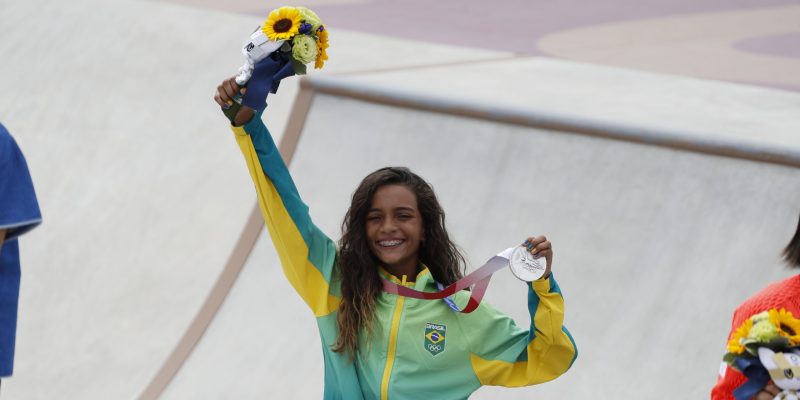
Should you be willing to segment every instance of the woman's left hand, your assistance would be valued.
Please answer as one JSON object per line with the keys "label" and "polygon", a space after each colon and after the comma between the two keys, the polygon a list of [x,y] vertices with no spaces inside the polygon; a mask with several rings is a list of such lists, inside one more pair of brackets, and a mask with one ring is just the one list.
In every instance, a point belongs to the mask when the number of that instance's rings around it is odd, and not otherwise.
{"label": "woman's left hand", "polygon": [[553,253],[551,241],[548,241],[544,235],[536,237],[528,237],[522,245],[527,247],[528,251],[537,258],[541,257],[545,257],[546,261],[546,269],[545,273],[541,279],[545,279],[550,276]]}

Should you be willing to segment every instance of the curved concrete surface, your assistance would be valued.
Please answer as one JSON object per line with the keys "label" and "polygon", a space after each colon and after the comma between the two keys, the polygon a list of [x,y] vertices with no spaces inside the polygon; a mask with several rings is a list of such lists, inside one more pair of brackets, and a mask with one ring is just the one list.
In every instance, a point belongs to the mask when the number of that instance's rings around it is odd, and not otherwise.
{"label": "curved concrete surface", "polygon": [[[715,378],[733,307],[757,287],[790,274],[781,268],[777,255],[795,227],[800,186],[800,168],[539,128],[372,103],[317,92],[290,167],[318,225],[335,238],[352,190],[365,174],[383,165],[408,165],[433,183],[447,211],[450,230],[477,266],[490,255],[532,233],[547,233],[557,251],[555,271],[567,299],[567,323],[577,339],[581,355],[571,372],[551,383],[523,389],[483,388],[473,398],[705,398]],[[241,277],[203,339],[164,394],[164,398],[256,398],[265,393],[278,397],[315,398],[321,395],[322,374],[318,338],[312,317],[282,277],[269,241],[263,236],[245,264]],[[742,92],[739,86],[615,71],[629,84],[637,83],[645,94],[637,99],[619,97],[615,88],[588,88],[573,112],[586,117],[616,111],[639,115],[640,121],[665,129],[680,126],[686,121],[665,121],[665,115],[643,112],[673,103],[672,94],[646,90],[652,85],[680,85],[685,93],[704,92],[729,99],[730,104],[750,108],[735,131],[729,130],[731,117],[711,107],[661,111],[699,123],[695,130],[685,132],[701,141],[706,130],[731,140],[762,131],[751,126],[776,112],[775,105],[795,105],[800,96],[766,89]],[[383,76],[383,94],[405,97],[392,82],[402,82],[409,93],[438,93],[436,86],[428,86],[437,68],[311,80],[379,85]],[[493,281],[486,299],[527,325],[524,287],[509,274],[500,272]],[[793,150],[800,146],[796,138],[781,133],[797,128],[795,119],[778,117],[771,125],[772,138]],[[516,82],[520,92],[533,83],[542,89],[520,108],[538,109],[541,98],[558,105],[561,99],[533,78]],[[609,72],[562,62],[545,62],[547,69],[567,71],[576,80]],[[476,66],[449,68],[451,82],[463,82]],[[536,59],[528,67],[543,68]]]}
{"label": "curved concrete surface", "polygon": [[[15,375],[3,381],[2,396],[15,399],[116,399],[138,397],[158,372],[205,301],[232,252],[252,208],[253,195],[225,121],[210,98],[220,80],[233,74],[241,63],[240,45],[261,19],[155,2],[80,0],[66,4],[35,0],[23,2],[0,1],[0,58],[0,119],[16,138],[29,161],[45,223],[21,241],[23,271]],[[317,74],[506,57],[504,53],[394,40],[336,30],[329,65]],[[270,125],[280,137],[297,89],[297,79],[282,83],[279,100],[270,105]],[[364,60],[364,51],[378,56]]]}
{"label": "curved concrete surface", "polygon": [[[210,99],[214,86],[238,67],[241,40],[263,17],[235,15],[158,2],[78,0],[65,4],[34,0],[23,2],[0,1],[0,57],[0,118],[25,150],[42,206],[44,224],[22,240],[23,275],[15,377],[3,380],[2,396],[15,399],[100,399],[137,397],[151,384],[184,336],[230,258],[253,205],[251,186],[227,127]],[[525,125],[439,114],[320,94],[315,97],[291,167],[320,225],[334,238],[350,192],[365,173],[385,164],[408,164],[434,183],[447,208],[453,234],[477,265],[493,252],[533,232],[548,232],[557,247],[557,272],[568,299],[568,322],[582,351],[574,371],[552,384],[517,390],[482,389],[475,398],[571,397],[601,393],[621,397],[704,396],[714,377],[731,309],[756,287],[787,274],[778,268],[776,253],[792,230],[799,196],[798,168],[560,132]],[[697,140],[721,136],[750,148],[764,144],[796,150],[797,119],[785,117],[798,102],[796,94],[533,59],[516,60],[511,53],[432,44],[332,29],[331,61],[319,75],[352,73],[336,82],[428,96],[432,93],[468,102],[487,90],[466,87],[488,76],[498,80],[489,92],[509,95],[492,106],[575,118],[600,117],[633,130],[669,126]],[[269,244],[262,236],[209,328],[162,393],[165,398],[212,398],[315,397],[322,392],[318,342],[312,320],[280,276]],[[503,273],[494,279],[487,299],[524,322],[526,312],[514,294],[518,283]],[[281,137],[297,89],[297,80],[287,80],[268,108],[269,127]],[[410,69],[365,75],[364,70]],[[688,93],[693,101],[681,107],[675,104]],[[688,312],[703,303],[705,314]],[[647,383],[632,389],[627,383],[638,380]],[[753,275],[750,264],[765,270]],[[684,346],[690,337],[698,346]]]}
{"label": "curved concrete surface", "polygon": [[[214,127],[222,126],[209,99],[217,81],[236,64],[219,56],[219,48],[236,48],[237,16],[212,18],[207,11],[135,2],[105,2],[80,0],[68,3],[2,1],[0,16],[2,30],[0,74],[0,118],[18,140],[29,162],[45,223],[21,241],[23,274],[21,291],[15,376],[3,380],[2,396],[11,399],[117,399],[135,397],[177,342],[213,284],[247,218],[252,197],[239,170],[234,145]],[[165,27],[192,34],[178,35],[165,32]]]}
{"label": "curved concrete surface", "polygon": [[[747,82],[760,82],[788,88],[800,88],[800,59],[741,51],[734,44],[742,40],[755,37],[798,32],[799,27],[797,22],[800,17],[800,6],[794,4],[775,7],[693,14],[613,23],[578,28],[553,33],[539,39],[538,45],[546,54],[572,60],[705,78]],[[781,54],[792,54],[797,52],[800,44],[785,42],[788,46],[773,50]],[[714,33],[708,34],[711,26]]]}
{"label": "curved concrete surface", "polygon": [[401,70],[323,79],[309,79],[307,84],[322,92],[394,105],[482,118],[498,121],[578,132],[619,139],[774,162],[800,166],[800,152],[796,132],[797,111],[800,107],[800,96],[793,93],[622,69],[539,58],[518,58],[513,60],[490,61],[459,66],[436,66],[418,70]]}
{"label": "curved concrete surface", "polygon": [[[650,71],[665,72],[687,76],[747,83],[798,91],[800,86],[796,81],[796,62],[785,58],[800,51],[800,42],[789,40],[754,43],[758,51],[742,50],[731,42],[779,33],[799,33],[796,0],[642,0],[634,2],[627,0],[563,0],[556,2],[544,0],[496,0],[490,3],[453,0],[407,0],[400,2],[373,0],[311,0],[305,3],[314,8],[331,26],[388,37],[510,52],[523,56],[547,56]],[[240,0],[217,2],[206,0],[159,0],[233,12],[244,12],[263,18],[267,9],[284,4],[278,1]]]}
{"label": "curved concrete surface", "polygon": [[760,37],[750,38],[734,43],[733,46],[739,50],[768,55],[780,57],[796,58],[800,58],[800,32],[790,32]]}

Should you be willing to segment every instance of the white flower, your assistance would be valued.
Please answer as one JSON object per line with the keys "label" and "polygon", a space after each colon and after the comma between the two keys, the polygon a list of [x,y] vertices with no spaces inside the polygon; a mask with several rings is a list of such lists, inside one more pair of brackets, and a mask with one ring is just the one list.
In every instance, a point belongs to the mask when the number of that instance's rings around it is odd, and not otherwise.
{"label": "white flower", "polygon": [[318,50],[315,39],[313,37],[306,35],[297,35],[293,40],[293,45],[292,54],[295,59],[301,63],[306,64],[316,59]]}

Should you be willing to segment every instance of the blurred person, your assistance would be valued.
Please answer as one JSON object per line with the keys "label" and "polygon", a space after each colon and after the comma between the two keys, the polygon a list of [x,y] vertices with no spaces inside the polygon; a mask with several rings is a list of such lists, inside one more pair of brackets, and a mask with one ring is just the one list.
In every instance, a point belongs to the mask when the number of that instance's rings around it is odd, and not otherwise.
{"label": "blurred person", "polygon": [[24,156],[13,138],[1,123],[0,125],[0,379],[11,376],[13,372],[20,279],[19,237],[41,223],[41,216],[33,185]]}
{"label": "blurred person", "polygon": [[[747,319],[754,315],[767,310],[784,308],[795,317],[800,317],[800,273],[787,279],[769,285],[756,294],[745,301],[736,309],[733,316],[732,327],[727,340],[729,340],[737,328]],[[733,391],[745,383],[746,379],[740,372],[723,363],[716,385],[712,389],[711,400],[734,400]],[[793,237],[783,251],[783,259],[789,268],[800,271],[800,218]],[[756,400],[772,399],[781,391],[771,381],[765,389],[755,396]]]}

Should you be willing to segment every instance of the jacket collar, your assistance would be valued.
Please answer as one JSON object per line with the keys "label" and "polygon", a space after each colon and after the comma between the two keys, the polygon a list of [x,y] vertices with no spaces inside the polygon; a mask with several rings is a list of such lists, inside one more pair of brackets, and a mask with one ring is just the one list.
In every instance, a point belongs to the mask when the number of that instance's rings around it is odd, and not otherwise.
{"label": "jacket collar", "polygon": [[382,277],[394,283],[412,288],[421,291],[436,291],[435,282],[429,270],[425,265],[421,265],[421,269],[418,273],[415,281],[407,281],[403,282],[403,279],[399,279],[387,271],[382,267],[379,266],[379,272]]}

